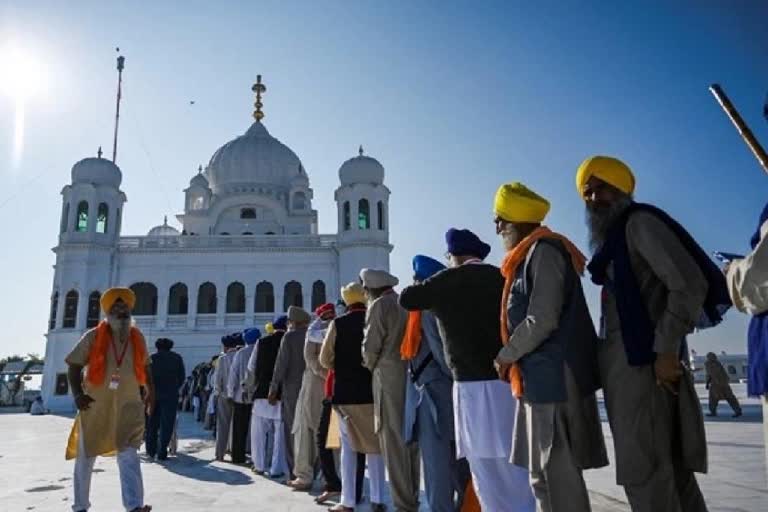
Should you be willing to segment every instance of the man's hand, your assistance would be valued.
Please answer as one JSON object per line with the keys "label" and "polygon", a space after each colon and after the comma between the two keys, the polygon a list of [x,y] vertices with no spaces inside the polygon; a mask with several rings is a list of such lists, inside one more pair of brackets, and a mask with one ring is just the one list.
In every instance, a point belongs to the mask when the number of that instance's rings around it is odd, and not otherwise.
{"label": "man's hand", "polygon": [[144,394],[143,398],[143,402],[145,407],[145,412],[147,416],[152,416],[155,406],[155,399],[154,394],[151,390],[147,390]]}
{"label": "man's hand", "polygon": [[276,392],[270,392],[268,395],[268,403],[273,406],[277,404],[279,400]]}
{"label": "man's hand", "polygon": [[75,397],[75,402],[76,406],[80,411],[84,411],[89,409],[91,403],[95,401],[92,397],[84,393],[83,393]]}
{"label": "man's hand", "polygon": [[500,379],[505,382],[509,382],[509,372],[514,362],[505,361],[497,357],[494,362],[494,367]]}
{"label": "man's hand", "polygon": [[677,389],[677,384],[682,374],[682,369],[678,355],[674,352],[668,352],[664,353],[658,353],[654,366],[657,385],[663,386],[667,390],[673,394],[678,394]]}

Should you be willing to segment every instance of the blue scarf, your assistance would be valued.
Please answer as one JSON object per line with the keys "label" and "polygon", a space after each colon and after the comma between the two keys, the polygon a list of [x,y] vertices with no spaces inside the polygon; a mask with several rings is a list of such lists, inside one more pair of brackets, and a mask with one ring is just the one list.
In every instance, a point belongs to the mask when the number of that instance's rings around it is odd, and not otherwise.
{"label": "blue scarf", "polygon": [[[760,396],[768,393],[768,311],[752,318],[749,325],[748,332],[748,396]],[[766,204],[760,217],[756,231],[751,240],[751,246],[754,251],[761,238],[761,228],[768,218],[768,204]]]}
{"label": "blue scarf", "polygon": [[[632,203],[608,231],[605,243],[597,252],[587,267],[595,284],[606,286],[614,295],[620,321],[622,336],[629,364],[633,366],[641,366],[653,363],[656,357],[653,349],[655,334],[655,325],[652,321],[631,265],[626,237],[626,226],[631,214],[642,211],[650,213],[658,218],[672,230],[684,247],[697,263],[709,284],[706,298],[703,307],[703,315],[697,327],[706,328],[719,324],[722,320],[722,315],[731,304],[726,282],[722,273],[688,232],[676,221],[661,209],[646,204]],[[613,261],[613,280],[608,279],[607,270]]]}

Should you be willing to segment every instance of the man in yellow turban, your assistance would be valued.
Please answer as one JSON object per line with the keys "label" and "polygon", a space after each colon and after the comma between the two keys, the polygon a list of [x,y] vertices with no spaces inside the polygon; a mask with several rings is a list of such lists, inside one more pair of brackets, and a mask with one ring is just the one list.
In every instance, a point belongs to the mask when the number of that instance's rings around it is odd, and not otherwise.
{"label": "man in yellow turban", "polygon": [[98,326],[86,332],[65,360],[69,366],[68,377],[78,411],[70,437],[66,455],[68,459],[75,458],[73,511],[86,511],[90,506],[89,497],[90,483],[96,456],[116,453],[120,476],[123,506],[129,512],[147,512],[152,509],[144,504],[142,475],[137,451],[144,437],[145,411],[151,415],[154,399],[149,357],[144,336],[132,323],[131,313],[136,301],[133,291],[127,288],[113,288],[106,291],[99,301],[106,317]]}
{"label": "man in yellow turban", "polygon": [[504,345],[495,359],[501,379],[511,381],[512,391],[518,398],[511,459],[514,464],[529,471],[531,488],[538,502],[538,509],[553,512],[589,512],[591,508],[582,470],[608,465],[595,393],[599,387],[596,334],[581,285],[580,276],[584,271],[585,257],[568,239],[541,225],[549,209],[549,202],[520,183],[501,185],[496,195],[494,208],[497,230],[507,251],[501,269],[505,282],[501,303],[501,340]]}
{"label": "man in yellow turban", "polygon": [[[682,226],[659,208],[634,202],[635,177],[628,166],[615,158],[597,156],[586,159],[578,169],[576,179],[579,194],[585,202],[593,258],[588,266],[593,283],[603,286],[599,361],[606,408],[614,440],[617,482],[624,487],[632,510],[707,511],[706,505],[693,472],[707,471],[706,442],[700,405],[691,375],[681,363],[685,350],[685,337],[705,318],[703,325],[716,325],[721,319],[720,313],[729,302],[725,279],[708,256]],[[681,435],[685,449],[681,449]]]}

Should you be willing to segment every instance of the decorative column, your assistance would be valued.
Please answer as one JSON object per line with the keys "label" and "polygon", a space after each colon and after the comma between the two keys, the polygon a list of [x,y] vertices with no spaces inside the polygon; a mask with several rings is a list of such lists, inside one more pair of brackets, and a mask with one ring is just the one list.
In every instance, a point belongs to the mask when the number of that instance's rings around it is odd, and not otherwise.
{"label": "decorative column", "polygon": [[79,331],[84,331],[85,329],[87,315],[88,303],[88,297],[87,292],[78,289],[78,298],[77,311],[75,325],[75,329]]}
{"label": "decorative column", "polygon": [[199,286],[196,282],[194,285],[188,285],[188,304],[187,327],[191,329],[195,327],[196,322],[197,308]]}
{"label": "decorative column", "polygon": [[217,302],[216,325],[218,327],[225,327],[226,293],[222,294],[219,290],[221,290],[221,287],[217,285]]}
{"label": "decorative column", "polygon": [[303,304],[303,309],[304,309],[312,314],[312,283],[310,283],[309,286],[302,284]]}
{"label": "decorative column", "polygon": [[[158,287],[158,300],[157,323],[158,328],[165,329],[167,325],[168,311],[169,290],[168,286],[163,285],[160,287]],[[161,289],[165,291],[165,293],[161,293]]]}
{"label": "decorative column", "polygon": [[251,290],[246,289],[245,312],[245,327],[250,328],[254,326],[255,318],[255,292]]}

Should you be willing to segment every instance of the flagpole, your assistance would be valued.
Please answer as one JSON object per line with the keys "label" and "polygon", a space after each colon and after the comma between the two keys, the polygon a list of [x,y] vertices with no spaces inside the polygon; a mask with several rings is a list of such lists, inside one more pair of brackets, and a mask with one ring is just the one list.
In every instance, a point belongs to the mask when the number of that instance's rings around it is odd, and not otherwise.
{"label": "flagpole", "polygon": [[124,66],[125,58],[120,54],[117,58],[118,82],[116,104],[116,109],[115,124],[113,144],[113,152],[112,159],[113,163],[116,163],[116,159],[118,135],[119,123],[121,95],[122,73]]}

